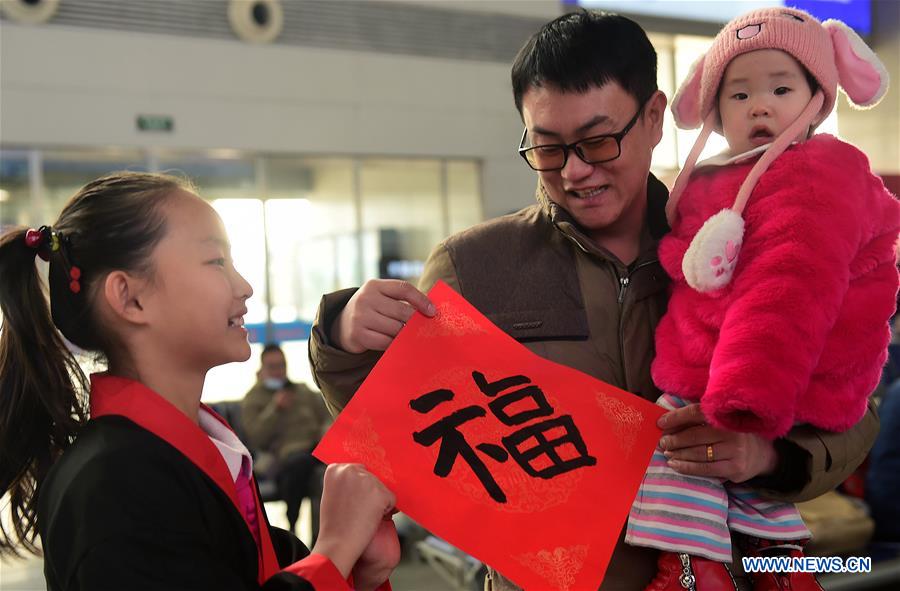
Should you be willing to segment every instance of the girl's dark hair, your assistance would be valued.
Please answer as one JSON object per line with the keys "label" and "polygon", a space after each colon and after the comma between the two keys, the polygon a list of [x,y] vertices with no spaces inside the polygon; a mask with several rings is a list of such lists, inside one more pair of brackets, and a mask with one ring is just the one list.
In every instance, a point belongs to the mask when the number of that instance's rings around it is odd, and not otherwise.
{"label": "girl's dark hair", "polygon": [[[89,183],[70,199],[52,228],[57,235],[59,248],[52,249],[46,240],[40,250],[26,244],[26,228],[15,229],[0,237],[0,310],[4,319],[0,328],[0,497],[8,493],[12,519],[12,532],[0,523],[0,554],[17,554],[20,545],[30,552],[39,553],[35,543],[37,528],[36,503],[40,485],[54,461],[71,443],[87,417],[88,381],[63,337],[81,349],[108,357],[115,337],[102,329],[94,312],[94,300],[105,277],[112,269],[144,274],[153,271],[149,255],[166,233],[165,217],[159,206],[176,190],[190,187],[180,178],[157,174],[125,172],[115,173]],[[39,250],[49,257],[49,289],[47,294],[35,261]],[[76,292],[71,286],[73,265],[81,271]]]}
{"label": "girl's dark hair", "polygon": [[563,92],[584,93],[592,87],[601,87],[611,81],[616,82],[642,106],[657,90],[657,55],[644,30],[635,22],[623,16],[591,10],[580,10],[561,16],[546,24],[531,37],[519,51],[512,66],[511,76],[515,105],[521,116],[523,95],[531,88],[551,85]]}

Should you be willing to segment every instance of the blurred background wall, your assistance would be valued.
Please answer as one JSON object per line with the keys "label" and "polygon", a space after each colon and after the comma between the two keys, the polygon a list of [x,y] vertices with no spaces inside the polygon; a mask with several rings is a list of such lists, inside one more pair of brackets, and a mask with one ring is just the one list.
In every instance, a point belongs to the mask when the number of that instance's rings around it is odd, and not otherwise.
{"label": "blurred background wall", "polygon": [[[380,276],[416,280],[430,249],[448,234],[532,203],[536,177],[515,154],[522,127],[511,97],[508,69],[517,50],[544,22],[581,4],[623,12],[643,24],[659,53],[659,86],[669,97],[725,20],[764,2],[629,1],[307,0],[0,0],[0,226],[50,224],[72,192],[90,179],[117,169],[164,171],[188,175],[222,215],[234,243],[235,262],[256,288],[247,319],[257,344],[270,340],[284,341],[294,379],[309,380],[304,348],[320,294]],[[843,103],[821,129],[860,145],[895,192],[900,188],[900,94],[894,88],[874,111],[854,112]],[[849,0],[855,25],[882,58],[895,81],[900,79],[900,3],[893,0]],[[206,399],[240,398],[254,380],[256,354],[251,361],[213,370],[207,385]],[[668,116],[664,139],[654,155],[654,173],[671,182],[692,144],[695,133],[677,131]],[[816,1],[815,11],[849,3]],[[707,154],[722,149],[724,142],[710,141]]]}

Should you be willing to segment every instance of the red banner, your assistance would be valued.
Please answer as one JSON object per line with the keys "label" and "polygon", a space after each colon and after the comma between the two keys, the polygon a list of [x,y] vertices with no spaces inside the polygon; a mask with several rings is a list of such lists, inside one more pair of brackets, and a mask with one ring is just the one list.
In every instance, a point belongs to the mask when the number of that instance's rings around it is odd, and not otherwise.
{"label": "red banner", "polygon": [[556,589],[561,591],[598,588],[640,482],[661,433],[655,424],[664,409],[570,368],[540,358],[500,330],[445,284],[439,282],[428,295],[439,311],[431,320],[417,313],[408,322],[314,452],[323,462],[361,462],[397,495],[397,508],[438,536],[496,569],[527,590]]}

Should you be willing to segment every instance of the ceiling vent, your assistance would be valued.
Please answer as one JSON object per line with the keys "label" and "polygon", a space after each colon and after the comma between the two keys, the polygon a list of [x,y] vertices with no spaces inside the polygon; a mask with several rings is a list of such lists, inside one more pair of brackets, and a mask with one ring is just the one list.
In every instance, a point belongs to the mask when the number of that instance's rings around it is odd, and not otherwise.
{"label": "ceiling vent", "polygon": [[38,24],[47,22],[55,15],[59,7],[59,0],[3,0],[0,3],[0,11],[9,19],[16,22],[28,24]]}
{"label": "ceiling vent", "polygon": [[269,43],[276,39],[282,31],[284,20],[283,10],[279,0],[230,0],[228,7],[228,19],[234,33],[242,40],[255,43]]}

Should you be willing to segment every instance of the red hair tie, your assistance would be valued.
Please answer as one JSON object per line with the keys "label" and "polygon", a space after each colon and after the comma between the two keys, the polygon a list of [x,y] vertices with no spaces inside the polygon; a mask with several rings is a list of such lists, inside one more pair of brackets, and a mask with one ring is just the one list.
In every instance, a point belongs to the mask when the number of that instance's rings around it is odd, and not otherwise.
{"label": "red hair tie", "polygon": [[25,242],[28,247],[36,250],[37,255],[41,257],[42,260],[49,261],[49,254],[44,246],[48,243],[48,239],[52,234],[52,229],[48,226],[42,226],[38,229],[29,229],[25,235]]}
{"label": "red hair tie", "polygon": [[[60,250],[66,239],[57,232],[53,231],[51,227],[45,225],[37,229],[30,229],[26,231],[25,238],[25,242],[28,247],[36,250],[37,255],[41,257],[44,261],[49,261],[50,251],[54,252]],[[64,264],[68,267],[69,284],[69,288],[72,293],[77,294],[81,291],[80,279],[82,274],[80,268],[71,263],[66,247],[62,252]]]}

